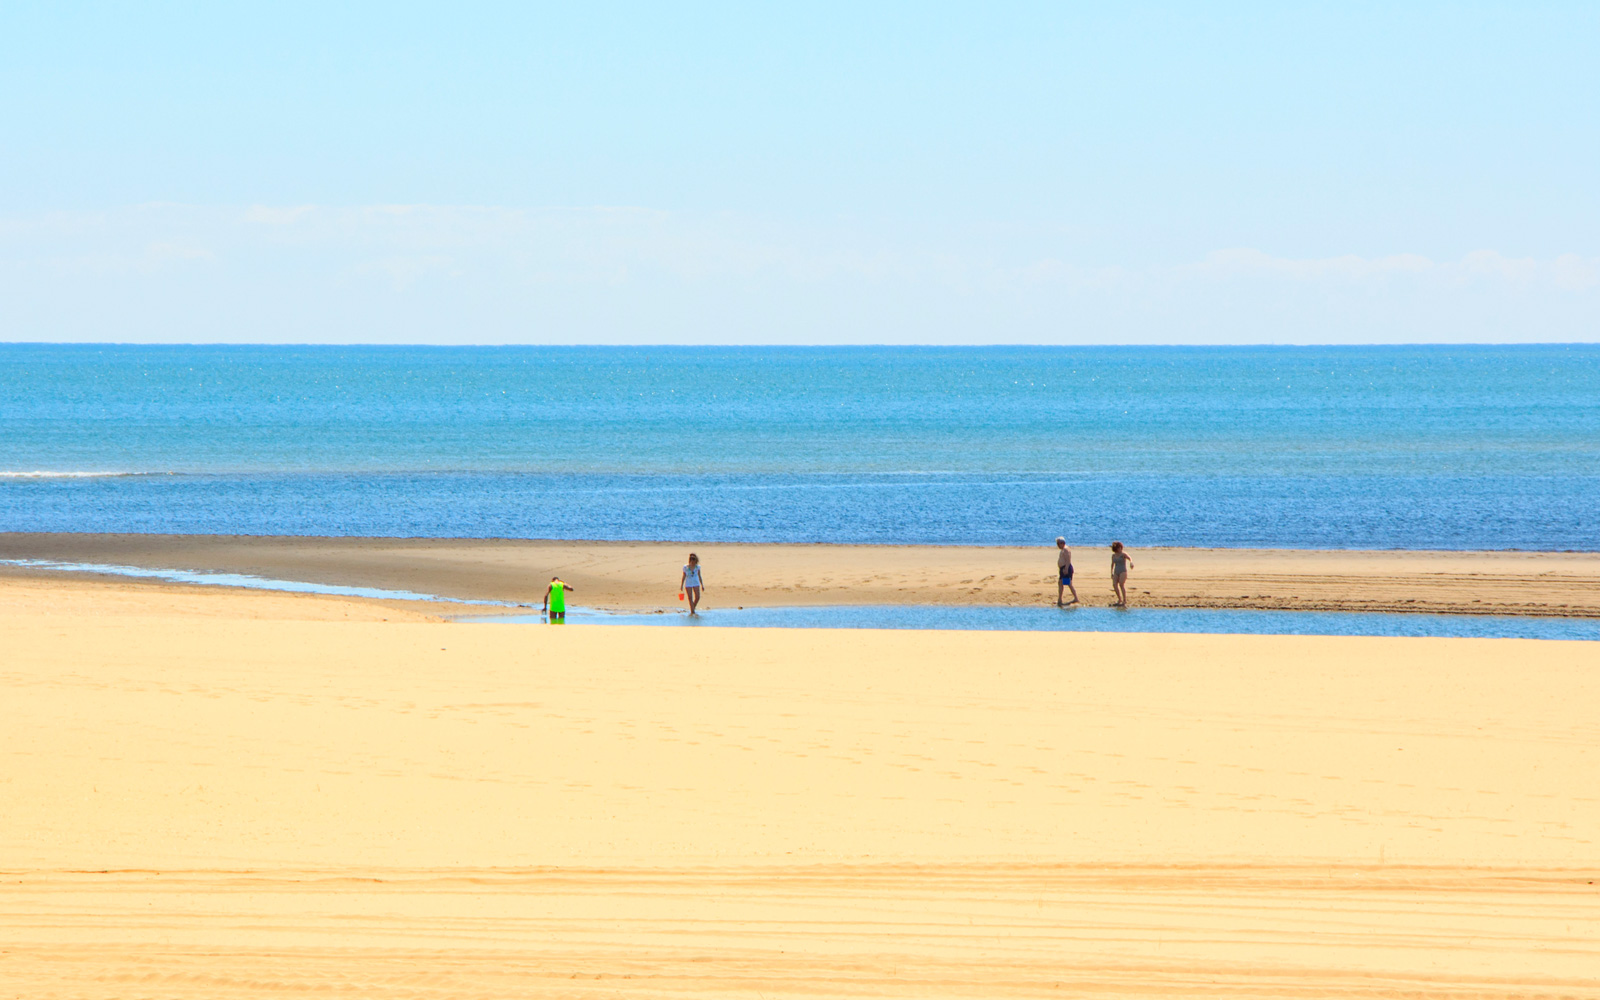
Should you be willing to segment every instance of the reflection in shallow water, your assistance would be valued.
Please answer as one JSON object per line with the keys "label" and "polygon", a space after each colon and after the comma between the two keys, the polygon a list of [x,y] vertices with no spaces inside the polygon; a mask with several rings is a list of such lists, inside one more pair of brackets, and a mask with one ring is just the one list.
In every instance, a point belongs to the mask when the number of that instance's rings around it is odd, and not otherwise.
{"label": "reflection in shallow water", "polygon": [[[1353,612],[1317,612],[1211,609],[1102,608],[991,607],[916,605],[870,605],[862,606],[778,607],[706,610],[696,619],[682,613],[633,614],[570,610],[568,623],[694,627],[852,628],[1194,633],[1532,638],[1600,640],[1600,619]],[[535,623],[542,620],[539,615],[464,617],[469,622]]]}

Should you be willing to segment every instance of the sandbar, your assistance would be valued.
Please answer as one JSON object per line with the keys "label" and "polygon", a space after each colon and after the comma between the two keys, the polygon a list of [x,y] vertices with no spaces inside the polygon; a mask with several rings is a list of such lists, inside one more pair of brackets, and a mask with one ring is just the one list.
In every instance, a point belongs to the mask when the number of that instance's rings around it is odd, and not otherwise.
{"label": "sandbar", "polygon": [[[0,559],[44,559],[239,573],[307,582],[415,591],[459,599],[496,600],[538,604],[552,574],[576,586],[575,603],[605,609],[655,610],[676,608],[679,571],[692,548],[705,565],[707,607],[850,604],[944,604],[1023,605],[1055,602],[1055,550],[1048,540],[1039,547],[712,544],[643,542],[0,533]],[[1155,607],[1600,616],[1600,553],[1352,551],[1136,548],[1129,588],[1132,603]],[[1087,605],[1110,604],[1109,553],[1103,546],[1073,542],[1079,592]],[[0,577],[38,577],[39,572],[0,566]]]}

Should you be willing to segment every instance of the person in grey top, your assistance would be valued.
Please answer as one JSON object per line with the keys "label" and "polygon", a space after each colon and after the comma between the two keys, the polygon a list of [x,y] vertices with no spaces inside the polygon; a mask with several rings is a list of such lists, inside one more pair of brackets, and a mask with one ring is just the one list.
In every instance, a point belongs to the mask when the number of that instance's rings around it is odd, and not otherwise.
{"label": "person in grey top", "polygon": [[1127,607],[1126,581],[1128,572],[1133,566],[1133,562],[1124,549],[1123,544],[1119,541],[1114,541],[1111,546],[1112,582],[1114,593],[1117,599],[1112,607]]}
{"label": "person in grey top", "polygon": [[1067,546],[1064,537],[1057,537],[1056,542],[1058,550],[1058,607],[1066,606],[1063,602],[1064,593],[1070,590],[1072,594],[1072,600],[1066,603],[1075,604],[1080,602],[1073,583],[1074,569],[1070,550]]}

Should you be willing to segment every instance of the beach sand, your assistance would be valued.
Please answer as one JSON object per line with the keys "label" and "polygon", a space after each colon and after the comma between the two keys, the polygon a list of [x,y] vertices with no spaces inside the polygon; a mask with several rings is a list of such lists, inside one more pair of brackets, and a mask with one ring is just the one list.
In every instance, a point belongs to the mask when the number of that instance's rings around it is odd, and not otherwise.
{"label": "beach sand", "polygon": [[[611,609],[676,609],[679,573],[691,547],[700,555],[706,572],[706,607],[904,603],[1018,605],[1055,602],[1055,549],[1048,542],[1036,548],[908,546],[766,545],[493,540],[42,534],[0,534],[0,559],[33,558],[251,574],[276,578],[538,604],[552,574],[575,585],[577,605]],[[1134,548],[1129,588],[1132,604],[1155,607],[1394,611],[1600,616],[1600,553],[1337,551]],[[1110,604],[1109,551],[1100,545],[1074,544],[1078,591],[1087,605]],[[39,572],[0,566],[0,577],[39,577]]]}
{"label": "beach sand", "polygon": [[216,998],[320,995],[395,998],[558,997],[1600,997],[1600,721],[1600,643],[1488,640],[1095,634],[653,629],[450,624],[390,603],[70,580],[0,580],[0,813],[0,996]]}

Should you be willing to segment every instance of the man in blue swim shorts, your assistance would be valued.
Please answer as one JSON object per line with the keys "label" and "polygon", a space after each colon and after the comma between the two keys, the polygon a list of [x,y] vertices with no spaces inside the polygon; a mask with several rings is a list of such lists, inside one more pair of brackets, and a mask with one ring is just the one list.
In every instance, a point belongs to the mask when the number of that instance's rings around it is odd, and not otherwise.
{"label": "man in blue swim shorts", "polygon": [[1064,537],[1057,537],[1056,542],[1058,550],[1058,607],[1064,607],[1063,599],[1065,591],[1071,591],[1072,599],[1068,604],[1075,604],[1080,602],[1073,583],[1073,576],[1074,572],[1070,550],[1067,546]]}

